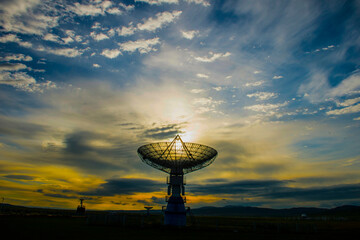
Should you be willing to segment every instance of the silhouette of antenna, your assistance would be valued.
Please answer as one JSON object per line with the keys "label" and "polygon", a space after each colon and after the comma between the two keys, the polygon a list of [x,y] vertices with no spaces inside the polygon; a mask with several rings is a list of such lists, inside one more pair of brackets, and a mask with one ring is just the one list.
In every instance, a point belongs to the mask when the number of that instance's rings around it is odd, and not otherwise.
{"label": "silhouette of antenna", "polygon": [[209,165],[214,161],[218,154],[216,150],[210,147],[204,145],[193,143],[184,143],[178,134],[172,142],[161,142],[144,145],[138,148],[137,152],[142,161],[155,168],[170,174],[170,178],[167,178],[168,189],[168,193],[165,200],[168,202],[165,212],[164,225],[180,226],[186,226],[186,210],[184,204],[186,202],[185,191],[184,174],[186,174],[203,168]]}
{"label": "silhouette of antenna", "polygon": [[83,201],[86,200],[82,198],[78,199],[80,200],[80,205],[78,205],[77,209],[76,214],[80,215],[84,215],[85,213],[85,205],[83,205]]}
{"label": "silhouette of antenna", "polygon": [[146,209],[147,209],[147,216],[151,215],[150,214],[150,210],[154,207],[148,206],[143,207]]}

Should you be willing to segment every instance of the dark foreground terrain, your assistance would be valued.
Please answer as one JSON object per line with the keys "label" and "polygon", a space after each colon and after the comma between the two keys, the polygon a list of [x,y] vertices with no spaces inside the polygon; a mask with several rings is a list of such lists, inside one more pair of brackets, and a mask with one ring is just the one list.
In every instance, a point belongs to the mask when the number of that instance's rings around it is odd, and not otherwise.
{"label": "dark foreground terrain", "polygon": [[[178,228],[171,228],[163,226],[163,216],[160,211],[154,211],[148,216],[142,211],[127,212],[119,211],[89,211],[83,216],[76,215],[75,211],[69,210],[30,208],[8,205],[3,205],[0,212],[0,221],[1,239],[84,239],[88,240],[93,239],[99,240],[114,239],[162,239],[166,240],[179,239],[218,239],[222,240],[239,239],[249,240],[266,239],[282,239],[286,240],[307,239],[359,239],[360,233],[360,220],[359,207],[346,206],[327,211],[310,209],[291,209],[284,214],[269,212],[269,210],[248,208],[246,209],[237,207],[230,210],[233,215],[237,210],[236,217],[225,213],[230,209],[201,209],[194,215],[189,216],[187,220],[188,227]],[[305,211],[306,215],[300,213]]]}
{"label": "dark foreground terrain", "polygon": [[360,232],[360,222],[351,220],[290,220],[275,218],[247,218],[225,217],[197,217],[197,223],[187,227],[179,229],[173,228],[167,228],[161,225],[162,215],[147,216],[141,215],[127,215],[123,221],[124,215],[116,217],[106,217],[99,215],[94,217],[90,216],[55,216],[31,215],[27,216],[17,215],[1,215],[0,220],[2,237],[9,236],[1,239],[93,239],[101,240],[110,239],[206,239],[247,239],[251,240],[264,239],[358,239]]}

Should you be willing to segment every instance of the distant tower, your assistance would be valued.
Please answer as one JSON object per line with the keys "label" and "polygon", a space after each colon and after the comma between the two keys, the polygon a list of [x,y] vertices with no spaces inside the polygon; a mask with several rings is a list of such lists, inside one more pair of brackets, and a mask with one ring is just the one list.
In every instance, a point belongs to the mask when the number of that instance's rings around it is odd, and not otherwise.
{"label": "distant tower", "polygon": [[83,205],[84,198],[83,200],[82,198],[78,200],[80,200],[80,205],[78,205],[76,213],[79,215],[84,215],[85,213],[85,205]]}
{"label": "distant tower", "polygon": [[168,203],[165,212],[165,217],[164,221],[165,225],[180,226],[186,226],[186,210],[184,204],[186,202],[186,198],[181,196],[185,195],[184,174],[186,174],[203,168],[209,165],[214,161],[218,154],[216,150],[210,147],[204,145],[193,143],[184,143],[178,134],[172,142],[161,142],[144,145],[137,150],[138,154],[142,161],[155,168],[170,174],[170,177],[167,182],[168,186],[168,195],[166,199]]}
{"label": "distant tower", "polygon": [[151,215],[150,214],[150,210],[154,207],[148,206],[143,207],[146,209],[147,209],[147,216]]}

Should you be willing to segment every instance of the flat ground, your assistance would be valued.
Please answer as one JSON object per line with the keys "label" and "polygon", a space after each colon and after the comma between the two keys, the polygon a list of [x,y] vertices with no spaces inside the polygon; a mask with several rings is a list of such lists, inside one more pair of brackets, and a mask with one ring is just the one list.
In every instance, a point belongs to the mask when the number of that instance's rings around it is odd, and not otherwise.
{"label": "flat ground", "polygon": [[48,240],[55,239],[94,239],[98,240],[115,239],[157,239],[161,240],[178,239],[218,239],[222,240],[237,239],[246,239],[250,240],[263,239],[342,239],[358,239],[360,232],[360,220],[333,219],[319,219],[315,220],[307,219],[263,218],[208,217],[198,217],[188,219],[189,226],[181,229],[164,227],[161,223],[162,219],[162,215],[153,215],[148,217],[143,215],[114,215],[66,216],[32,215],[0,215],[0,220],[1,236],[10,236],[2,239],[44,239]]}

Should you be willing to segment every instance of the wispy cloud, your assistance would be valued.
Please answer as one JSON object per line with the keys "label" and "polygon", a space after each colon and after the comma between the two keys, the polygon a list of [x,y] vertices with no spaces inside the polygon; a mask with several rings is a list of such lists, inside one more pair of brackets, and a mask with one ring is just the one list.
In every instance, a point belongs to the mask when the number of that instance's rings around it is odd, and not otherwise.
{"label": "wispy cloud", "polygon": [[348,106],[354,105],[356,103],[360,102],[360,97],[356,97],[358,98],[348,99],[342,102],[338,101],[336,102],[337,106],[347,107]]}
{"label": "wispy cloud", "polygon": [[119,43],[119,46],[122,51],[131,52],[139,51],[140,53],[145,54],[143,53],[148,53],[152,51],[156,51],[157,50],[154,46],[160,43],[159,38],[155,38],[151,39],[142,39],[135,41],[130,41],[123,43]]}
{"label": "wispy cloud", "polygon": [[68,57],[73,58],[79,56],[83,54],[84,50],[80,50],[76,48],[53,48],[41,46],[40,46],[35,50],[50,53],[56,55]]}
{"label": "wispy cloud", "polygon": [[43,39],[47,41],[50,41],[62,44],[64,42],[62,41],[61,41],[59,36],[49,33],[47,33],[47,34],[43,36]]}
{"label": "wispy cloud", "polygon": [[203,78],[207,79],[210,77],[208,75],[200,73],[199,73],[195,75],[199,78]]}
{"label": "wispy cloud", "polygon": [[199,31],[197,30],[192,30],[190,31],[181,31],[183,37],[190,40],[194,38],[195,36],[199,34]]}
{"label": "wispy cloud", "polygon": [[0,36],[0,41],[1,43],[14,42],[18,43],[20,46],[28,48],[32,47],[32,43],[25,41],[21,40],[17,35],[13,34],[9,34],[5,35],[1,37]]}
{"label": "wispy cloud", "polygon": [[13,86],[17,88],[21,88],[26,89],[31,84],[37,83],[36,82],[36,80],[34,78],[23,72],[17,72],[13,73],[7,72],[0,72],[0,84],[4,84]]}
{"label": "wispy cloud", "polygon": [[154,18],[152,17],[149,18],[143,21],[143,23],[138,23],[135,27],[132,22],[127,26],[122,26],[121,28],[117,28],[116,31],[117,32],[119,36],[129,36],[134,34],[135,32],[140,31],[147,31],[152,32],[165,26],[165,25],[170,23],[174,21],[181,15],[182,11],[178,11],[168,12],[164,11],[166,12],[161,12],[156,14]]}
{"label": "wispy cloud", "polygon": [[272,98],[276,98],[278,95],[276,93],[268,92],[255,92],[257,93],[248,94],[246,95],[250,98],[254,98],[252,97],[256,98],[257,101],[262,100],[267,100]]}
{"label": "wispy cloud", "polygon": [[13,55],[9,55],[4,57],[0,57],[0,61],[31,61],[34,59],[30,56],[26,56],[23,54],[11,54]]}
{"label": "wispy cloud", "polygon": [[69,6],[68,9],[69,10],[75,13],[80,16],[92,16],[103,15],[106,13],[110,14],[119,15],[123,13],[119,8],[115,7],[113,7],[113,3],[110,1],[99,1],[101,2],[97,2],[90,4],[86,4],[76,3],[75,2],[73,6]]}
{"label": "wispy cloud", "polygon": [[156,14],[155,18],[150,18],[145,21],[142,23],[137,24],[137,29],[141,31],[153,31],[165,25],[165,24],[173,22],[175,19],[181,15],[182,11],[174,11],[172,12],[164,12]]}
{"label": "wispy cloud", "polygon": [[279,108],[287,105],[287,102],[283,102],[285,103],[271,104],[258,104],[250,106],[245,106],[244,109],[250,110],[258,112],[265,112],[263,113],[270,111],[279,109]]}
{"label": "wispy cloud", "polygon": [[253,87],[260,86],[264,84],[264,81],[257,81],[253,82],[249,82],[244,84],[245,87]]}
{"label": "wispy cloud", "polygon": [[119,36],[126,36],[133,35],[137,29],[133,26],[131,25],[127,27],[124,26],[120,28],[117,28],[116,31],[117,32]]}
{"label": "wispy cloud", "polygon": [[177,0],[135,0],[135,2],[142,2],[147,3],[151,5],[160,5],[165,3],[168,4],[178,4],[179,1]]}
{"label": "wispy cloud", "polygon": [[[26,1],[18,0],[10,1],[3,2],[0,6],[0,10],[2,13],[0,17],[1,27],[7,32],[12,32],[24,34],[30,34],[41,35],[49,29],[58,26],[59,16],[42,12],[38,10],[41,6],[41,1],[33,0]],[[45,3],[49,9],[53,9],[52,3]],[[58,11],[53,11],[56,13]]]}
{"label": "wispy cloud", "polygon": [[209,52],[209,56],[201,57],[194,57],[194,59],[200,62],[207,62],[205,63],[213,62],[219,59],[228,57],[232,54],[230,52],[222,53],[217,53]]}
{"label": "wispy cloud", "polygon": [[120,50],[118,49],[105,49],[101,52],[101,56],[102,55],[108,58],[112,59],[117,57],[122,54]]}
{"label": "wispy cloud", "polygon": [[191,3],[200,4],[206,7],[210,6],[210,3],[206,0],[185,0],[186,2]]}
{"label": "wispy cloud", "polygon": [[28,67],[24,64],[20,63],[0,63],[0,71],[17,71],[22,69],[26,69]]}
{"label": "wispy cloud", "polygon": [[107,39],[108,39],[110,38],[106,35],[102,33],[98,33],[98,34],[94,32],[91,32],[90,35],[94,40],[99,41]]}
{"label": "wispy cloud", "polygon": [[331,110],[325,113],[328,115],[340,115],[354,113],[360,112],[360,104],[356,104],[356,105],[349,106],[341,109],[340,109]]}
{"label": "wispy cloud", "polygon": [[206,90],[202,89],[192,89],[190,92],[195,94],[204,92]]}

